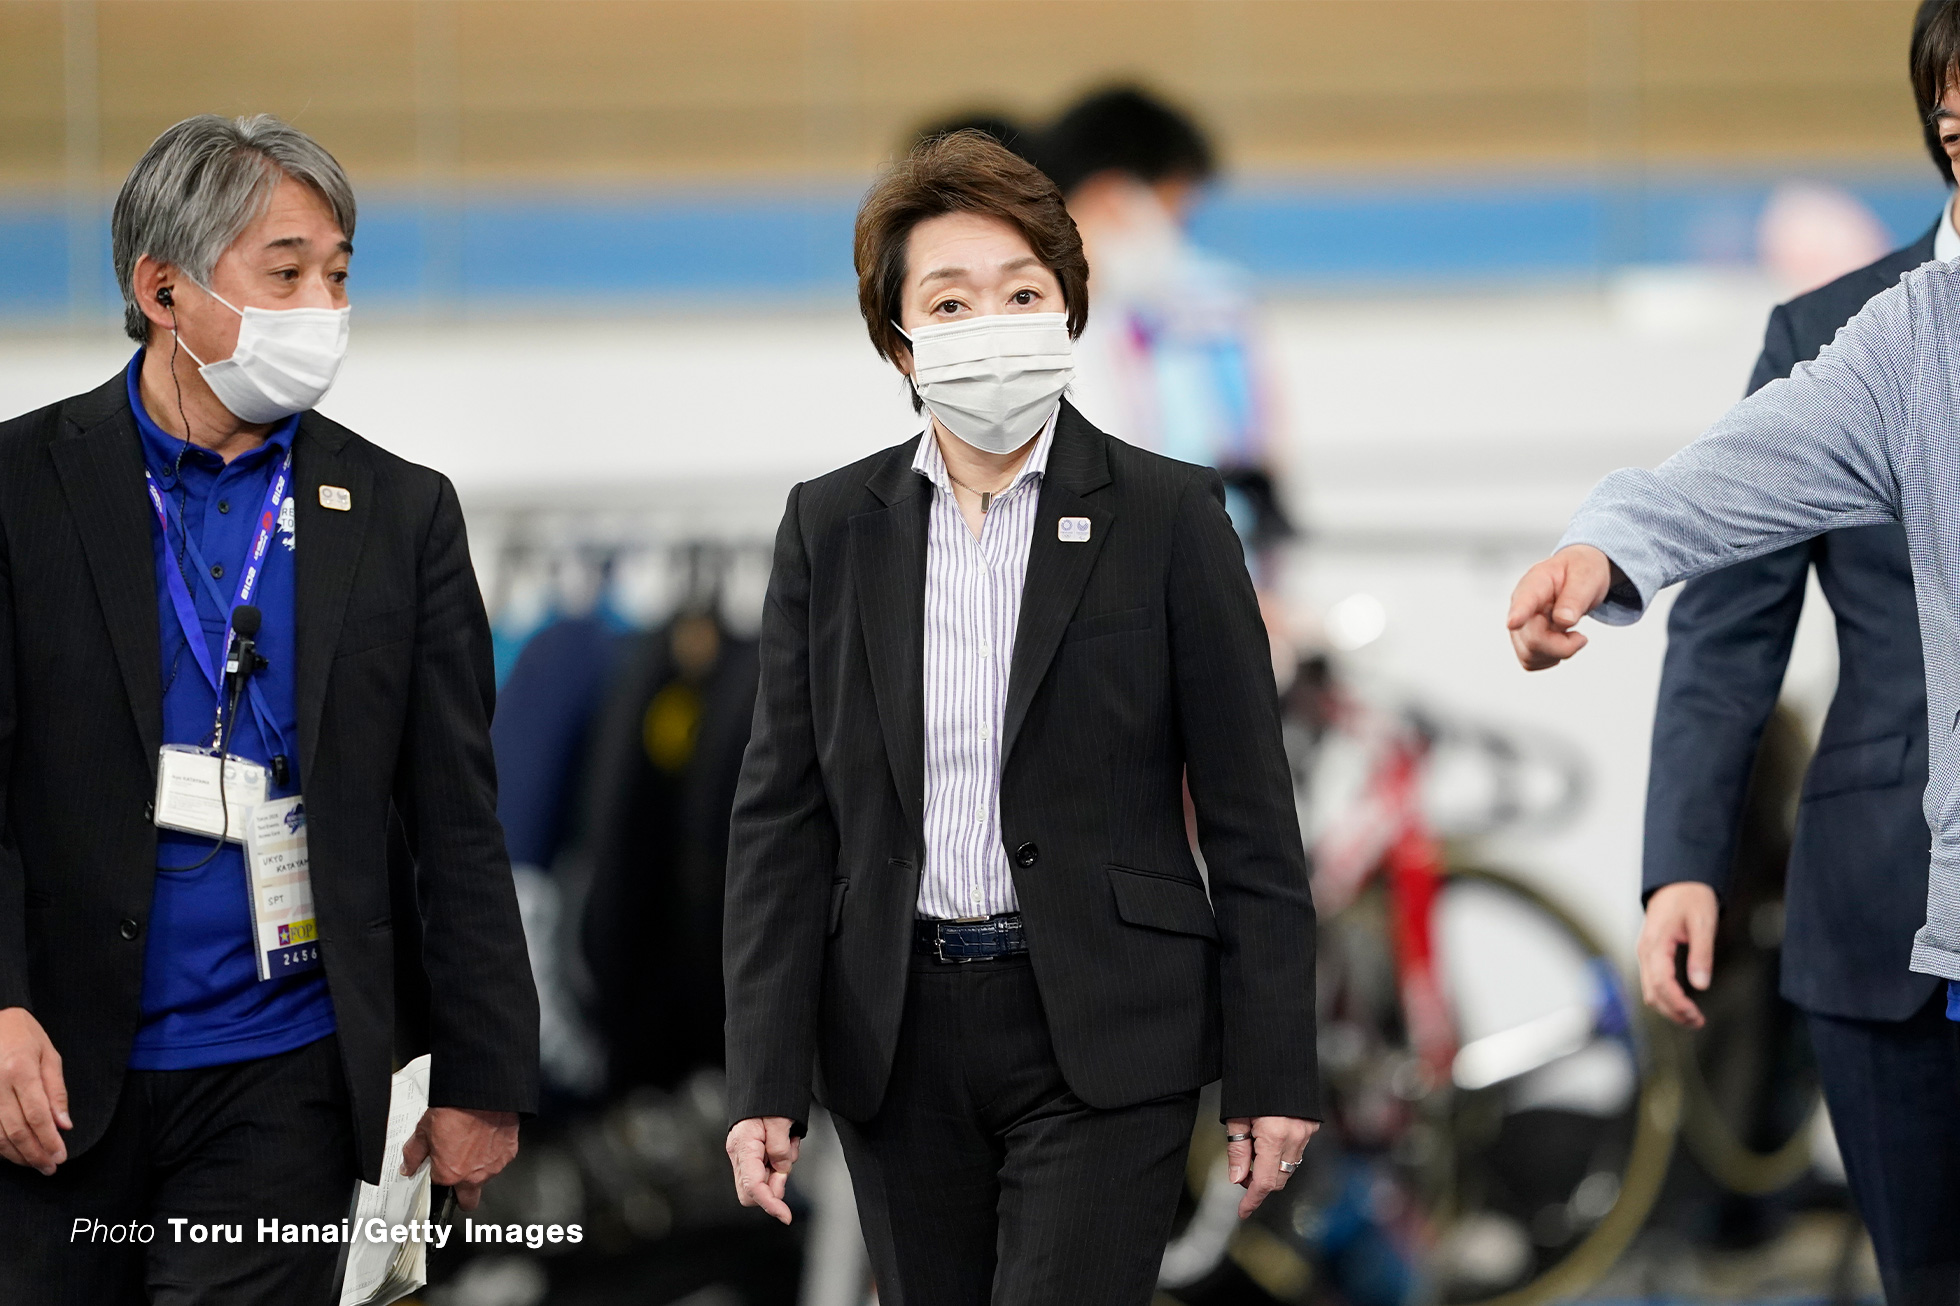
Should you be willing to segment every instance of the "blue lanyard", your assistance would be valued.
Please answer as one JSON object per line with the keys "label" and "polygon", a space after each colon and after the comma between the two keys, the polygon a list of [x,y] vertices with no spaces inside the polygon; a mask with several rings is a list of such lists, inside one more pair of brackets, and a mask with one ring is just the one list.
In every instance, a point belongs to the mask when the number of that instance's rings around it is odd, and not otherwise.
{"label": "blue lanyard", "polygon": [[[240,576],[236,595],[227,606],[223,592],[218,589],[198,547],[182,523],[178,528],[208,593],[227,614],[227,628],[231,609],[252,602],[291,477],[292,454],[289,448],[270,482],[255,536]],[[171,558],[166,570],[166,586],[182,631],[200,670],[222,704],[223,686],[219,667],[213,660],[194,602],[179,568]],[[256,677],[246,684],[254,715],[281,755],[287,752],[283,734],[264,699]],[[164,498],[149,468],[145,468],[146,486],[163,535],[166,556],[170,553],[170,514]]]}

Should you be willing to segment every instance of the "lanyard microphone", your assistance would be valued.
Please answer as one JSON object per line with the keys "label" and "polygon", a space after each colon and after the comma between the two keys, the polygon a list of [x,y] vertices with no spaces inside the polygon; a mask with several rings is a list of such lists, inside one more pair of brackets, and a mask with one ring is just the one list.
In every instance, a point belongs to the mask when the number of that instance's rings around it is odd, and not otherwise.
{"label": "lanyard microphone", "polygon": [[265,664],[256,652],[255,640],[262,623],[262,613],[253,605],[240,605],[231,611],[231,625],[233,638],[225,666],[225,675],[232,694],[236,696],[246,679]]}
{"label": "lanyard microphone", "polygon": [[[269,664],[256,651],[255,639],[262,623],[262,613],[253,605],[240,605],[232,610],[230,623],[232,636],[223,669],[223,692],[218,703],[212,738],[213,749],[219,756],[219,789],[221,830],[209,852],[198,863],[173,870],[194,871],[208,865],[224,847],[231,824],[228,781],[225,768],[230,756],[230,743],[226,728],[235,726],[239,701],[249,677]],[[275,760],[278,770],[284,771],[284,757]]]}
{"label": "lanyard microphone", "polygon": [[224,666],[224,677],[228,702],[221,724],[218,747],[224,752],[222,722],[235,723],[239,700],[249,677],[268,664],[257,652],[255,640],[262,623],[262,613],[253,605],[240,605],[232,610],[231,619],[232,638]]}

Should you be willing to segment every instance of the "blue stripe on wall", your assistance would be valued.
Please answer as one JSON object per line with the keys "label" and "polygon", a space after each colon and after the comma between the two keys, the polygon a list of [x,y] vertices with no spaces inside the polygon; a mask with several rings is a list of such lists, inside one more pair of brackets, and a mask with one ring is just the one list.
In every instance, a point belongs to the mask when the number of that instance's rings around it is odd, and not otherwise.
{"label": "blue stripe on wall", "polygon": [[[509,298],[617,305],[669,298],[774,299],[848,295],[855,192],[765,195],[571,193],[548,197],[468,193],[450,203],[382,193],[363,203],[355,281],[364,307],[489,307]],[[1628,263],[1747,262],[1754,254],[1754,225],[1773,187],[1772,181],[1675,177],[1629,187],[1587,179],[1426,187],[1414,185],[1246,184],[1219,189],[1197,213],[1193,232],[1202,243],[1248,267],[1260,283],[1275,291],[1391,284],[1451,285],[1587,279]],[[67,217],[58,206],[0,202],[0,318],[30,319],[70,312],[72,298],[92,299],[106,290],[106,272],[80,296],[70,294]],[[1871,207],[1901,244],[1920,235],[1934,218],[1942,192],[1931,178],[1915,174],[1839,181]]]}
{"label": "blue stripe on wall", "polygon": [[36,316],[67,310],[70,296],[69,283],[68,222],[63,211],[0,211],[0,313],[9,316]]}

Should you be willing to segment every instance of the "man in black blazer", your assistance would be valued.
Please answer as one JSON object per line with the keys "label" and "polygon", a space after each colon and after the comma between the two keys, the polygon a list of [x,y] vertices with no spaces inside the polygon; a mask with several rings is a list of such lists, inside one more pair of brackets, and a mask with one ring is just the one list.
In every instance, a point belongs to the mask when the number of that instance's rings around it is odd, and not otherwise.
{"label": "man in black blazer", "polygon": [[[876,345],[914,381],[932,420],[922,436],[795,488],[781,526],[761,640],[761,692],[731,832],[726,927],[731,1160],[742,1199],[788,1219],[780,1197],[813,1092],[838,1121],[883,1302],[904,1306],[1064,1302],[1143,1306],[1176,1208],[1198,1088],[1220,1076],[1234,1178],[1250,1185],[1246,1211],[1296,1168],[1319,1108],[1314,1036],[1314,918],[1264,630],[1216,473],[1140,451],[1095,429],[1059,396],[1088,299],[1080,242],[1052,183],[980,132],[926,141],[872,190],[858,216],[859,299]],[[1201,874],[1185,829],[1186,779],[1206,864]]]}
{"label": "man in black blazer", "polygon": [[[1930,840],[1922,803],[1928,772],[1928,709],[1912,573],[1901,526],[1842,529],[1687,583],[1674,605],[1652,744],[1643,872],[1648,915],[1639,950],[1647,1001],[1676,1022],[1699,1028],[1704,1018],[1675,975],[1677,950],[1686,947],[1689,984],[1708,987],[1719,902],[1727,887],[1757,742],[1777,700],[1812,568],[1835,615],[1840,660],[1837,688],[1808,774],[1788,868],[1781,991],[1807,1015],[1823,1087],[1855,1200],[1872,1236],[1889,1302],[1954,1301],[1960,1285],[1960,1038],[1946,1017],[1944,984],[1908,969],[1914,934],[1925,920]],[[1949,205],[1919,241],[1773,310],[1749,389],[1751,393],[1813,358],[1867,302],[1927,260],[1960,254]],[[1948,71],[1960,49],[1960,26],[1950,0],[1934,0],[1920,8],[1911,59],[1934,159],[1950,185],[1960,132],[1939,116]]]}
{"label": "man in black blazer", "polygon": [[[132,172],[115,209],[116,264],[137,357],[103,387],[0,425],[0,1136],[0,1299],[9,1302],[329,1302],[354,1181],[405,1161],[383,1151],[396,1042],[395,934],[414,935],[429,991],[430,1106],[406,1152],[473,1208],[481,1185],[515,1153],[518,1115],[536,1107],[537,1010],[500,829],[488,732],[493,684],[488,632],[455,494],[445,477],[392,456],[310,409],[339,364],[354,213],[351,190],[327,151],[272,118],[232,121],[203,115],[166,131]],[[282,832],[302,831],[314,909],[265,957],[251,918],[250,855],[222,834],[157,823],[179,804],[172,770],[217,745],[259,777]],[[390,911],[390,814],[414,853],[417,917]],[[255,627],[261,665],[242,644]]]}

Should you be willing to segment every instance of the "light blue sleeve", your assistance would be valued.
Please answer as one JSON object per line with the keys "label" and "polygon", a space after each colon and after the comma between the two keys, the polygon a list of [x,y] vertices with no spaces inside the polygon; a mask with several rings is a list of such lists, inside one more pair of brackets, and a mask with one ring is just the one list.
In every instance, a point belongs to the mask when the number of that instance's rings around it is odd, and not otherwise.
{"label": "light blue sleeve", "polygon": [[1899,493],[1895,470],[1916,365],[1910,287],[1903,283],[1873,299],[1817,357],[1737,404],[1704,435],[1656,468],[1616,470],[1601,481],[1575,515],[1559,545],[1588,544],[1603,550],[1626,578],[1591,615],[1608,625],[1633,623],[1663,587],[1779,549],[1830,530],[1899,520]]}

